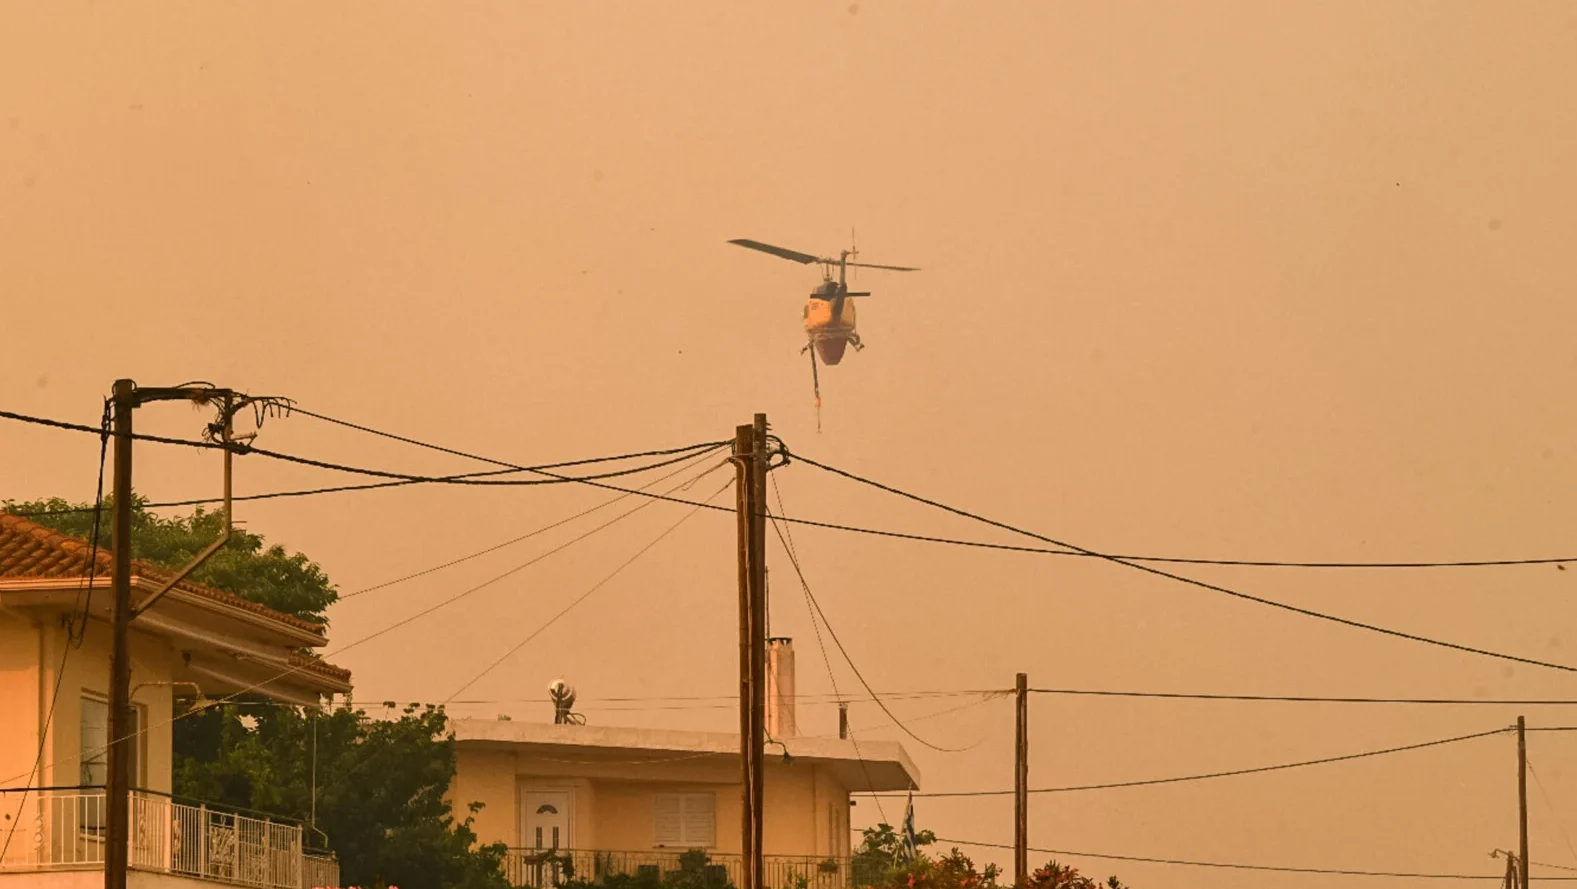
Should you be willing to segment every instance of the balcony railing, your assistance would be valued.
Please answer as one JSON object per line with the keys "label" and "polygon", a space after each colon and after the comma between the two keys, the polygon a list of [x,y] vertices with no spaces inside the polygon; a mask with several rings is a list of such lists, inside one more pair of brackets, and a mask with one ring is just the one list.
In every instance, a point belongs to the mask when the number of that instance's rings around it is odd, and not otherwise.
{"label": "balcony railing", "polygon": [[[729,889],[743,885],[744,858],[737,854],[717,854],[699,851],[661,850],[644,851],[558,850],[516,849],[511,849],[505,861],[506,875],[511,885],[531,889],[554,889],[568,883],[604,884],[612,876],[626,875],[636,879],[636,889],[664,889],[665,884],[682,883],[682,889]],[[847,889],[870,884],[870,880],[862,881],[851,858],[839,857],[765,856],[764,889]]]}
{"label": "balcony railing", "polygon": [[[166,796],[135,790],[130,801],[128,866],[134,869],[272,889],[313,889],[339,886],[338,863],[333,857],[304,850],[301,826],[247,816],[202,805],[179,803]],[[52,788],[25,792],[19,789],[0,790],[0,844],[7,849],[0,861],[0,872],[97,869],[105,863],[107,811],[104,790],[95,788]]]}

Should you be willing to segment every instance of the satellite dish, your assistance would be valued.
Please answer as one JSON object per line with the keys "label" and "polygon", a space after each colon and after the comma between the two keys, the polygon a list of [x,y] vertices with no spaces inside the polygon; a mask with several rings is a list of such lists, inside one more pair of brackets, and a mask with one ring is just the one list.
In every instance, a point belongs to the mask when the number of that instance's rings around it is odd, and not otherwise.
{"label": "satellite dish", "polygon": [[572,712],[572,708],[576,698],[575,690],[561,678],[556,678],[549,686],[549,694],[555,709],[555,724],[572,724],[581,725],[585,724],[584,716]]}

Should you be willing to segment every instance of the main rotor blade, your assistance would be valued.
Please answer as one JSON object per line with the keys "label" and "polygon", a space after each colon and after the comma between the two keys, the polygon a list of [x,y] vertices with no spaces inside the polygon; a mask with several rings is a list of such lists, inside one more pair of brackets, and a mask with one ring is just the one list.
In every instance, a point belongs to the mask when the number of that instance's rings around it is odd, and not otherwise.
{"label": "main rotor blade", "polygon": [[763,252],[803,264],[823,262],[831,262],[831,260],[749,239],[732,239],[728,243]]}
{"label": "main rotor blade", "polygon": [[855,267],[898,271],[920,271],[919,268],[872,264],[853,262],[848,262],[846,266]]}

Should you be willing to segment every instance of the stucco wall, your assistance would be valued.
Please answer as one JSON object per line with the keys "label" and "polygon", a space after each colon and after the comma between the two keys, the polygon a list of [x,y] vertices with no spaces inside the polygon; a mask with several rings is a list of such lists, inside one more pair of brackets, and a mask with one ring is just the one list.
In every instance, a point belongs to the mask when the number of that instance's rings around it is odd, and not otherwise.
{"label": "stucco wall", "polygon": [[[84,694],[107,698],[110,655],[109,628],[101,622],[90,622],[82,646],[66,652],[67,632],[52,618],[35,622],[14,612],[0,612],[0,713],[5,713],[4,731],[0,733],[0,786],[24,786],[38,752],[39,728],[49,710],[61,657],[66,653],[64,675],[52,717],[42,775],[34,779],[33,785],[62,786],[79,784],[81,699]],[[171,789],[173,690],[168,684],[137,686],[144,683],[169,683],[176,654],[166,640],[134,631],[131,638],[132,684],[146,732],[139,750],[141,787],[166,793]]]}
{"label": "stucco wall", "polygon": [[[450,799],[458,815],[470,801],[482,801],[486,806],[476,817],[475,828],[482,842],[503,842],[512,847],[521,845],[519,799],[524,789],[573,789],[575,810],[574,847],[581,849],[638,851],[654,849],[654,800],[657,793],[706,792],[715,794],[716,853],[739,853],[742,794],[734,766],[687,762],[668,764],[603,762],[581,765],[495,749],[461,748]],[[766,770],[764,843],[766,855],[820,856],[848,854],[847,791],[828,771],[809,764],[772,762]]]}
{"label": "stucco wall", "polygon": [[518,845],[517,808],[517,790],[515,757],[512,752],[461,748],[457,752],[457,770],[449,791],[449,800],[456,818],[463,819],[468,815],[467,806],[473,802],[482,802],[483,808],[474,815],[473,829],[482,843],[503,842],[511,846]]}
{"label": "stucco wall", "polygon": [[24,784],[38,751],[41,689],[46,678],[40,673],[41,649],[45,642],[41,629],[17,612],[0,611],[0,715],[0,722],[4,728],[0,732],[0,787]]}

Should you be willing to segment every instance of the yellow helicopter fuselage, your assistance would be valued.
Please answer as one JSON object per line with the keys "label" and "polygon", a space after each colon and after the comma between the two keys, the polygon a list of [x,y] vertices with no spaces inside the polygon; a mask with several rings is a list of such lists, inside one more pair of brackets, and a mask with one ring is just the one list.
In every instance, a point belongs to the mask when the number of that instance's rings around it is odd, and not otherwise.
{"label": "yellow helicopter fuselage", "polygon": [[840,362],[849,339],[856,332],[856,312],[854,299],[843,299],[841,309],[834,317],[834,301],[812,296],[807,302],[804,312],[805,330],[810,341],[824,365],[835,365]]}

